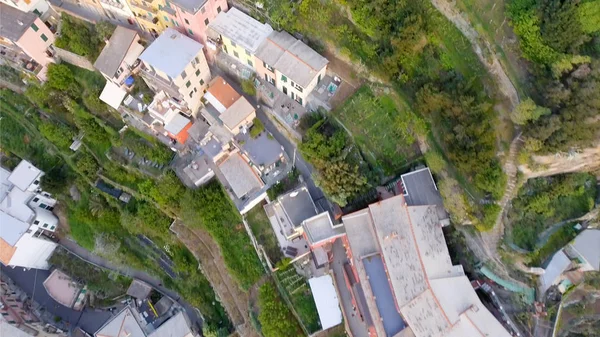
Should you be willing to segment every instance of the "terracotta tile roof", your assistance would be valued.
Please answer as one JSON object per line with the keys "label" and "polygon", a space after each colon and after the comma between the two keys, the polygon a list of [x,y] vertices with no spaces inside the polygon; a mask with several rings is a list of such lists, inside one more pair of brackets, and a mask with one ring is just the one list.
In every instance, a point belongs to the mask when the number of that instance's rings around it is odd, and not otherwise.
{"label": "terracotta tile roof", "polygon": [[0,260],[4,265],[8,265],[12,257],[16,251],[16,248],[7,243],[6,241],[1,238],[0,239]]}
{"label": "terracotta tile roof", "polygon": [[228,108],[236,102],[241,96],[238,92],[225,81],[222,77],[218,76],[212,80],[209,86],[208,91],[210,93],[226,108]]}

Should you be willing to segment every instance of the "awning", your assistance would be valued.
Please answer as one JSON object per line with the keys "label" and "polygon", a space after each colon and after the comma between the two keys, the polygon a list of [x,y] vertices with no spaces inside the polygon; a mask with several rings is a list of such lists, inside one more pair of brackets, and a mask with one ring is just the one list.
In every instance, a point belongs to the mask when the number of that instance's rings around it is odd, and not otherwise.
{"label": "awning", "polygon": [[127,92],[112,82],[107,81],[105,86],[100,96],[99,99],[115,109],[118,109],[121,103],[127,94]]}

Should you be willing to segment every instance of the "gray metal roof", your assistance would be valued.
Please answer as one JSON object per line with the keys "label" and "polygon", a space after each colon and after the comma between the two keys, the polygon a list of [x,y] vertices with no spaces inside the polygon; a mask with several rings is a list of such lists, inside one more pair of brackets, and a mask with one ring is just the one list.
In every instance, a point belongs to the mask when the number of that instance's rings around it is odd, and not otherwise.
{"label": "gray metal roof", "polygon": [[442,199],[431,174],[430,170],[426,167],[403,175],[401,177],[406,194],[404,195],[407,205],[412,206],[437,205],[436,206],[440,220],[447,219],[448,215],[444,208]]}
{"label": "gray metal roof", "polygon": [[94,67],[102,73],[111,76],[115,74],[126,55],[132,43],[136,40],[137,32],[134,31],[121,26],[117,26],[112,35],[108,43],[104,48],[94,63]]}
{"label": "gray metal roof", "polygon": [[3,3],[0,3],[0,36],[1,36],[12,41],[18,41],[28,28],[29,29],[37,18],[36,14],[21,11]]}
{"label": "gray metal roof", "polygon": [[226,12],[222,12],[217,16],[213,22],[209,23],[209,27],[217,33],[230,39],[237,44],[251,53],[254,54],[260,45],[273,30],[270,25],[262,23],[233,7]]}
{"label": "gray metal roof", "polygon": [[296,227],[300,227],[303,221],[316,215],[317,211],[312,199],[306,186],[303,186],[279,197],[278,198],[278,202],[282,205],[285,212],[293,226]]}
{"label": "gray metal roof", "polygon": [[297,39],[288,33],[284,31],[279,32],[274,30],[262,44],[261,44],[256,53],[255,56],[269,65],[274,66],[277,61],[285,51],[293,45],[297,40]]}
{"label": "gray metal roof", "polygon": [[262,181],[249,165],[242,157],[239,153],[234,153],[227,158],[224,162],[219,165],[219,168],[229,184],[234,193],[238,198],[242,198],[252,191],[261,188],[265,185]]}
{"label": "gray metal roof", "polygon": [[207,1],[208,0],[171,0],[171,4],[172,3],[182,8],[188,12],[193,13],[191,14],[195,13],[202,8]]}
{"label": "gray metal roof", "polygon": [[152,290],[152,287],[144,282],[134,279],[130,285],[130,286],[127,291],[127,295],[131,296],[137,299],[146,299],[149,295]]}
{"label": "gray metal roof", "polygon": [[164,129],[173,135],[176,135],[180,133],[191,121],[186,117],[180,114],[177,114],[169,123],[165,125]]}
{"label": "gray metal roof", "polygon": [[394,297],[392,293],[381,255],[377,254],[377,255],[365,258],[362,261],[372,289],[376,304],[382,319],[385,331],[388,336],[394,336],[400,331],[406,327],[406,325],[396,308]]}
{"label": "gray metal roof", "polygon": [[140,59],[157,69],[165,73],[172,78],[177,78],[192,60],[202,51],[203,45],[171,28],[168,28],[140,55]]}
{"label": "gray metal roof", "polygon": [[594,268],[597,272],[600,268],[600,229],[586,229],[577,236],[571,244],[571,246]]}

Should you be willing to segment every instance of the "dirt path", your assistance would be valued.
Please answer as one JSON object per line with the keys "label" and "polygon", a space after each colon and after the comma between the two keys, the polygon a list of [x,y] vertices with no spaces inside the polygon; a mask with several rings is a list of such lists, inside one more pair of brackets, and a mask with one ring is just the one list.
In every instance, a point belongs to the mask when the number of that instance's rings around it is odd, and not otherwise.
{"label": "dirt path", "polygon": [[260,337],[250,322],[248,308],[249,295],[245,293],[239,288],[226,269],[224,260],[217,245],[209,234],[200,229],[190,229],[177,220],[170,228],[176,235],[181,242],[191,251],[200,263],[204,275],[206,276],[229,316],[238,334],[245,337]]}
{"label": "dirt path", "polygon": [[454,3],[446,0],[431,0],[432,4],[450,21],[455,25],[470,42],[475,52],[482,63],[493,78],[500,91],[510,103],[510,110],[514,109],[519,102],[519,97],[515,87],[504,71],[501,64],[491,48],[490,43],[479,35],[464,16],[460,12],[456,7]]}

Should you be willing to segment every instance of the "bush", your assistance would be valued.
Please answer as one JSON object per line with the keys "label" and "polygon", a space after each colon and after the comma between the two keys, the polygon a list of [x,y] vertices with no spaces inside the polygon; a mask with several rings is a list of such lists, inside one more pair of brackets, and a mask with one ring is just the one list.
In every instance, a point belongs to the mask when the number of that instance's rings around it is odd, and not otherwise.
{"label": "bush", "polygon": [[250,136],[253,138],[255,138],[259,136],[265,129],[264,125],[260,119],[256,118],[254,118],[253,121],[253,125],[250,130]]}
{"label": "bush", "polygon": [[483,232],[491,230],[495,225],[496,220],[502,209],[499,205],[495,204],[485,204],[482,209],[483,214],[482,219],[476,222],[475,226],[479,231]]}
{"label": "bush", "polygon": [[254,81],[251,79],[244,79],[246,80],[242,80],[241,84],[243,92],[247,94],[252,96],[256,96],[256,88],[254,85]]}
{"label": "bush", "polygon": [[259,289],[259,301],[260,313],[258,317],[262,328],[262,332],[265,337],[296,336],[304,336],[304,334],[296,319],[285,304],[280,297],[278,292],[272,282],[265,282]]}

